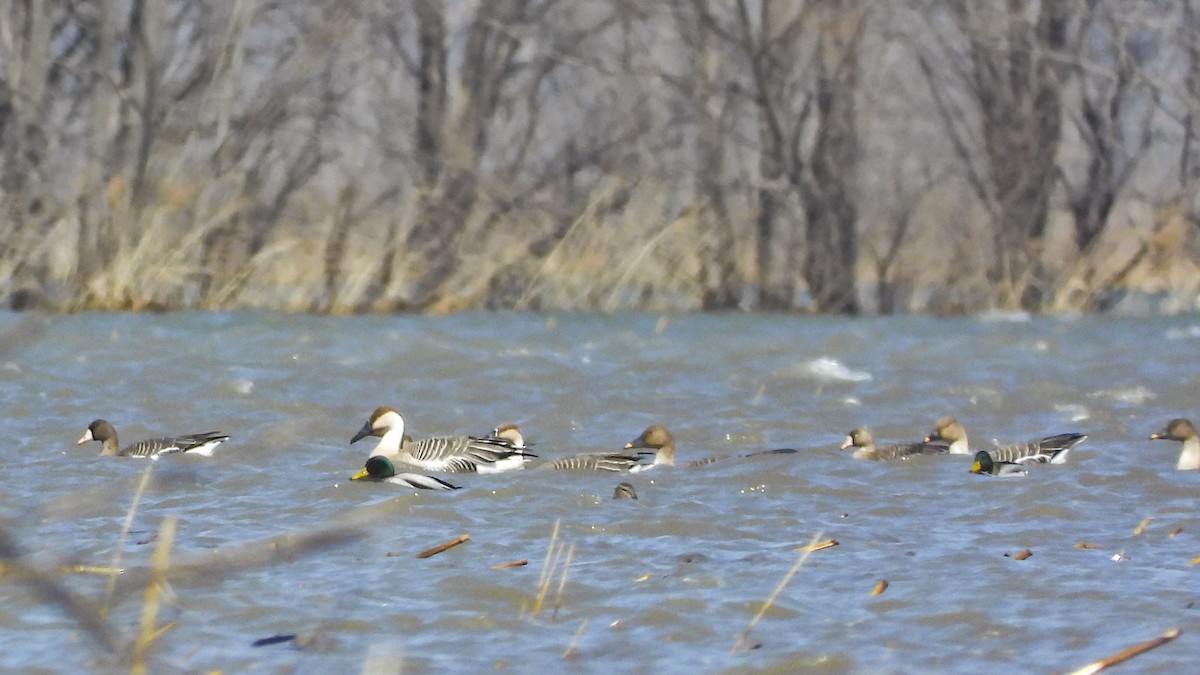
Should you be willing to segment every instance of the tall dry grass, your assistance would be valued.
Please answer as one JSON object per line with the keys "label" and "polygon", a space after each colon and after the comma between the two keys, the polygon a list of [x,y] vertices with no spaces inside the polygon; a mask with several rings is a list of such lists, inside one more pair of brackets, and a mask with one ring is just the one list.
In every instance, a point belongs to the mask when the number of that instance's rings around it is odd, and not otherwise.
{"label": "tall dry grass", "polygon": [[[30,550],[23,543],[23,528],[13,523],[0,523],[0,579],[24,586],[47,607],[55,608],[78,626],[82,634],[88,637],[107,661],[128,667],[132,673],[155,672],[166,666],[155,655],[155,645],[168,638],[174,623],[161,624],[159,618],[162,607],[195,585],[212,585],[246,570],[274,566],[315,552],[361,539],[364,535],[365,511],[344,515],[340,522],[194,554],[178,554],[177,518],[169,515],[159,523],[154,548],[147,560],[123,564],[125,540],[153,477],[153,467],[148,467],[138,482],[119,532],[111,566],[90,565],[59,554]],[[43,515],[78,510],[61,504],[50,504]],[[98,593],[88,578],[99,576],[107,581]],[[55,502],[73,501],[73,495],[62,495]],[[140,593],[140,602],[129,602]]]}
{"label": "tall dry grass", "polygon": [[[248,207],[243,201],[212,202],[214,190],[161,188],[171,199],[135,210],[116,204],[109,218],[137,236],[115,235],[99,250],[83,241],[74,214],[64,214],[46,241],[18,243],[0,252],[0,286],[12,294],[32,291],[44,308],[65,311],[94,310],[253,309],[344,314],[397,308],[442,313],[478,309],[605,311],[687,311],[707,309],[701,269],[705,262],[701,241],[711,224],[701,209],[683,207],[660,186],[642,184],[631,189],[615,184],[601,185],[562,227],[547,210],[511,211],[497,217],[482,203],[462,226],[457,265],[438,283],[430,305],[408,306],[408,289],[425,263],[420,255],[402,248],[410,213],[365,215],[349,226],[335,218],[337,207],[314,198],[305,201],[310,225],[273,228],[255,252],[224,268],[210,261],[235,233]],[[1112,296],[1131,291],[1174,298],[1181,309],[1200,291],[1200,239],[1197,228],[1175,209],[1149,209],[1130,203],[1122,212],[1129,214],[1090,251],[1050,259],[1057,271],[1045,311],[1076,312],[1104,309]],[[887,311],[965,314],[1010,305],[1021,289],[991,287],[982,270],[991,250],[965,229],[943,234],[936,223],[950,222],[936,205],[924,208],[886,265],[869,262],[881,250],[867,245],[858,275],[859,292],[869,299],[889,294]],[[737,298],[753,296],[743,280],[755,278],[748,231],[742,231],[729,254],[736,272],[726,295]],[[17,271],[17,258],[39,262],[37,278]],[[96,259],[92,273],[82,273],[84,258]],[[622,208],[613,209],[614,192],[621,192]]]}

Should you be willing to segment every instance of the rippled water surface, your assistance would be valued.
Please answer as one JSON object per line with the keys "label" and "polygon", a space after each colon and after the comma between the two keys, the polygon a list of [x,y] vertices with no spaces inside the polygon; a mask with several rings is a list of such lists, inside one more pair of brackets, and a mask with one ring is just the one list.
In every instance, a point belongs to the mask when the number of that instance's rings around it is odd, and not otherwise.
{"label": "rippled water surface", "polygon": [[[1194,317],[1151,319],[858,319],[731,315],[647,316],[469,314],[450,317],[329,317],[184,313],[163,315],[83,314],[45,319],[0,314],[4,488],[0,514],[31,563],[86,604],[104,602],[104,577],[58,572],[66,562],[125,568],[105,620],[113,645],[10,568],[0,580],[0,665],[5,669],[120,670],[141,618],[146,571],[166,516],[178,519],[171,561],[192,567],[213,559],[209,573],[174,580],[157,621],[174,624],[149,650],[153,669],[298,672],[541,670],[676,672],[763,669],[824,672],[1063,672],[1178,626],[1184,636],[1130,664],[1137,672],[1177,672],[1200,661],[1200,565],[1199,472],[1175,472],[1177,444],[1146,439],[1172,416],[1200,416],[1200,320]],[[656,421],[675,433],[679,460],[789,446],[799,452],[624,476],[527,470],[492,476],[445,476],[465,489],[435,493],[346,480],[362,464],[371,442],[347,443],[379,404],[398,408],[415,436],[486,432],[502,421],[518,422],[543,458],[618,448]],[[1023,480],[970,476],[966,456],[938,456],[891,464],[856,461],[837,447],[850,427],[868,423],[881,440],[916,439],[947,413],[959,417],[978,446],[1075,430],[1091,435],[1062,466],[1037,466]],[[211,458],[175,456],[155,461],[98,457],[99,444],[73,445],[96,416],[112,420],[125,443],[156,434],[224,430],[234,437]],[[730,650],[800,555],[795,550],[818,534],[841,545],[812,553],[750,633],[751,650]],[[573,550],[564,583],[559,562],[541,615],[529,617],[556,520],[560,542]],[[348,534],[346,542],[265,561],[271,537],[331,532]],[[152,475],[124,541],[121,529],[147,465]],[[425,560],[414,554],[462,534],[471,541]],[[253,647],[255,639],[298,633],[299,643]],[[610,499],[622,479],[635,485],[638,501]]]}

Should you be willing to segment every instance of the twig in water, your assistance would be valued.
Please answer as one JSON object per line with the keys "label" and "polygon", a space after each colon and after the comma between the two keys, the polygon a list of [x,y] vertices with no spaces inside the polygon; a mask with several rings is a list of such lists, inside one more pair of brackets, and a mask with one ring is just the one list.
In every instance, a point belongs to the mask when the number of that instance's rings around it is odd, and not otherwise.
{"label": "twig in water", "polygon": [[814,552],[816,551],[834,547],[839,545],[839,542],[833,539],[829,539],[821,542],[812,542],[802,547],[795,549],[798,552]]}
{"label": "twig in water", "polygon": [[871,597],[875,597],[880,595],[885,592],[889,585],[886,579],[878,581],[870,593]]}
{"label": "twig in water", "polygon": [[807,546],[801,548],[802,553],[796,562],[765,601],[759,611],[753,618],[749,624],[739,635],[730,653],[735,653],[744,647],[748,640],[750,633],[765,614],[792,578],[800,569],[818,543],[823,532],[818,532]]}
{"label": "twig in water", "polygon": [[415,557],[423,559],[438,554],[468,541],[470,538],[468,534],[464,534],[454,539],[419,553]]}
{"label": "twig in water", "polygon": [[1076,670],[1072,671],[1067,675],[1091,675],[1106,668],[1123,662],[1150,650],[1163,645],[1179,637],[1181,630],[1176,628],[1169,630],[1158,637],[1133,646],[1115,655],[1088,664]]}
{"label": "twig in water", "polygon": [[528,565],[528,561],[524,559],[515,561],[493,565],[491,569],[503,569],[524,566]]}

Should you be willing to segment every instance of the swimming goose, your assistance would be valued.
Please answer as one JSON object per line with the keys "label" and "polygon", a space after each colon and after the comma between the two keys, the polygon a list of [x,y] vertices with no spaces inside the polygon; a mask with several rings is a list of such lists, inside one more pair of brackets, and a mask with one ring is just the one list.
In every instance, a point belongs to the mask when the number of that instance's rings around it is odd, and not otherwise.
{"label": "swimming goose", "polygon": [[[1031,462],[1059,464],[1065,463],[1069,451],[1087,438],[1087,434],[1073,433],[1063,433],[1039,439],[1002,445],[986,450],[995,461],[1024,463]],[[950,454],[970,454],[968,439],[964,427],[953,417],[944,417],[937,421],[934,431],[924,440],[928,442],[948,442]]]}
{"label": "swimming goose", "polygon": [[675,462],[675,450],[673,437],[667,429],[661,425],[655,424],[645,429],[641,435],[625,445],[625,449],[636,449],[643,448],[655,451],[653,462],[649,464],[639,464],[630,468],[630,472],[638,472],[647,470],[658,465],[666,465],[673,466]]}
{"label": "swimming goose", "polygon": [[404,443],[404,420],[394,409],[382,406],[374,411],[364,425],[351,439],[351,444],[367,436],[377,436],[381,439],[368,457],[382,456],[427,470],[455,473],[494,473],[523,468],[525,461],[534,456],[505,439],[495,438],[480,438],[469,436],[436,437]]}
{"label": "swimming goose", "polygon": [[491,434],[491,438],[502,439],[508,441],[515,448],[523,449],[527,447],[521,431],[518,425],[510,423],[505,423],[496,427]]}
{"label": "swimming goose", "polygon": [[651,465],[642,463],[650,453],[613,453],[592,453],[569,456],[544,463],[540,468],[556,470],[601,471],[617,472],[641,470],[636,467],[647,467]]}
{"label": "swimming goose", "polygon": [[434,477],[415,473],[397,473],[394,465],[391,460],[383,455],[368,457],[363,469],[351,477],[351,480],[369,480],[399,484],[421,489],[440,490],[453,490],[460,487]]}
{"label": "swimming goose", "polygon": [[638,498],[632,485],[627,482],[622,482],[617,485],[614,490],[613,499],[626,499],[637,500]]}
{"label": "swimming goose", "polygon": [[211,457],[216,446],[230,438],[229,436],[220,432],[210,432],[173,437],[153,438],[136,442],[124,448],[120,449],[116,429],[105,419],[97,419],[92,422],[77,442],[77,446],[92,441],[102,442],[101,456],[119,456],[156,458],[161,455],[176,453],[187,453]]}
{"label": "swimming goose", "polygon": [[857,427],[849,432],[840,447],[844,449],[852,447],[856,449],[852,455],[855,459],[878,460],[887,460],[906,459],[913,455],[926,454],[941,454],[949,452],[949,445],[930,441],[900,444],[876,445],[870,431],[865,427]]}
{"label": "swimming goose", "polygon": [[977,451],[970,473],[1000,477],[1015,477],[1027,474],[1027,469],[1021,464],[1015,462],[995,460],[988,451]]}
{"label": "swimming goose", "polygon": [[1200,435],[1190,420],[1183,418],[1177,418],[1170,421],[1162,431],[1151,434],[1149,438],[1155,440],[1173,440],[1182,442],[1182,451],[1176,466],[1176,470],[1193,470],[1200,469]]}

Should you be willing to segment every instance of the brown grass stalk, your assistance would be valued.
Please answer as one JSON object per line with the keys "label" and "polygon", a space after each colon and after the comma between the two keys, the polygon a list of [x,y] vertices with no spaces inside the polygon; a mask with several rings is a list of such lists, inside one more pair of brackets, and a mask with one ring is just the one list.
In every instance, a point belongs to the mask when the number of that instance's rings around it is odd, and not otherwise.
{"label": "brown grass stalk", "polygon": [[552,620],[556,619],[558,611],[561,606],[562,595],[567,581],[569,568],[572,562],[575,549],[573,542],[567,552],[565,560],[563,561],[561,574],[556,592],[554,606],[551,617]]}
{"label": "brown grass stalk", "polygon": [[530,620],[536,620],[543,606],[554,575],[553,571],[556,566],[565,544],[559,541],[559,535],[561,519],[556,519],[547,548],[547,551],[539,577],[537,594],[530,612]]}
{"label": "brown grass stalk", "polygon": [[441,553],[452,548],[462,544],[470,540],[469,534],[464,534],[451,540],[416,554],[415,558],[423,559],[428,558]]}
{"label": "brown grass stalk", "polygon": [[574,634],[571,640],[561,657],[564,660],[569,659],[575,656],[576,648],[578,643],[588,624],[588,619],[584,618],[579,627]]}
{"label": "brown grass stalk", "polygon": [[1167,631],[1158,637],[1128,648],[1114,655],[1088,664],[1067,674],[1069,675],[1091,675],[1111,666],[1116,665],[1170,642],[1179,637],[1181,633],[1180,629],[1175,628]]}

